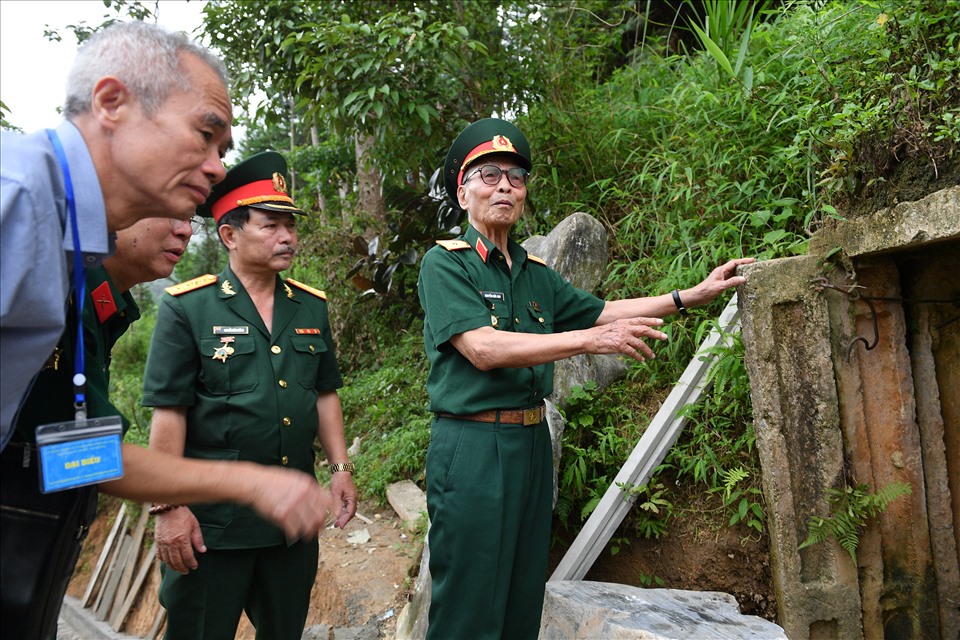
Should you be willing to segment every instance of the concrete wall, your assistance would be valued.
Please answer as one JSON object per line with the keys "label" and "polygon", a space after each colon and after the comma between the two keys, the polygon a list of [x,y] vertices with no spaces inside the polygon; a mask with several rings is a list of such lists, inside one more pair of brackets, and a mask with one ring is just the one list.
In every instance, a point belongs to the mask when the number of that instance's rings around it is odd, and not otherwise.
{"label": "concrete wall", "polygon": [[[759,263],[743,269],[748,281],[740,295],[747,366],[751,381],[758,449],[763,468],[773,569],[782,625],[789,638],[955,638],[960,637],[960,284],[960,188],[953,188],[852,221],[833,224],[811,241],[811,255]],[[809,517],[829,515],[828,489],[865,483],[874,491],[895,481],[910,483],[912,493],[896,500],[862,532],[855,564],[834,540],[798,549],[807,536]]]}

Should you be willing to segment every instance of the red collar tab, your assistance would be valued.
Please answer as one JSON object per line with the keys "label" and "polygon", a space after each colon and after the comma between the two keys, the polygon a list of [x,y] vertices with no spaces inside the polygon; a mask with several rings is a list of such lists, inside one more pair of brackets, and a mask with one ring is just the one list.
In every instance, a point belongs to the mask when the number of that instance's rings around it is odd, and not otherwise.
{"label": "red collar tab", "polygon": [[223,215],[238,207],[265,202],[277,202],[294,206],[293,200],[287,194],[286,182],[281,174],[274,173],[273,178],[251,182],[229,192],[216,201],[210,208],[215,222],[219,222]]}
{"label": "red collar tab", "polygon": [[105,281],[102,283],[91,292],[91,297],[99,322],[103,324],[118,311],[109,283]]}
{"label": "red collar tab", "polygon": [[489,253],[489,251],[483,242],[481,238],[477,238],[475,249],[480,256],[484,263],[486,263]]}

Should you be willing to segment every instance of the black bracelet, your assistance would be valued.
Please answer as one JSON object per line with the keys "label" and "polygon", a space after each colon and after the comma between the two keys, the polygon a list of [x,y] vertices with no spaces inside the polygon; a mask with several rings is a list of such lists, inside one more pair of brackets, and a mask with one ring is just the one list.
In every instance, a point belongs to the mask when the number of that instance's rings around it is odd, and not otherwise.
{"label": "black bracelet", "polygon": [[688,316],[689,314],[686,308],[683,304],[680,297],[678,289],[673,289],[672,294],[673,300],[675,304],[680,315],[684,317]]}

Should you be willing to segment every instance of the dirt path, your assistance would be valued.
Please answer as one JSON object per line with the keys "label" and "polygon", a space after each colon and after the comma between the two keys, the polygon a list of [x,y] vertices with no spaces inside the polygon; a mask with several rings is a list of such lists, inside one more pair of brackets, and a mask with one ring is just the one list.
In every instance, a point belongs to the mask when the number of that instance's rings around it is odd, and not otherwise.
{"label": "dirt path", "polygon": [[[393,638],[397,617],[406,601],[413,580],[409,575],[418,568],[422,541],[404,530],[400,520],[389,506],[380,508],[369,502],[363,502],[357,512],[366,519],[354,518],[343,530],[327,529],[320,537],[320,559],[316,581],[311,596],[311,608],[307,622],[307,630],[320,624],[335,628],[362,628],[363,632],[355,637],[378,637]],[[119,507],[119,500],[101,499],[99,514],[86,541],[68,592],[72,597],[82,597]],[[131,635],[145,637],[154,625],[160,608],[157,598],[159,582],[159,561],[155,561],[154,566],[122,630]],[[236,634],[237,640],[254,640],[254,630],[244,616]],[[152,535],[147,533],[145,547],[152,545]]]}

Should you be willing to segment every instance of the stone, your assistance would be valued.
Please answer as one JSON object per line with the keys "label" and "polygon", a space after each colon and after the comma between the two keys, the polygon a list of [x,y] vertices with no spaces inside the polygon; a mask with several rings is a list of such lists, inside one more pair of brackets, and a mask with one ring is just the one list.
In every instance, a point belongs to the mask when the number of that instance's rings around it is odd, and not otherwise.
{"label": "stone", "polygon": [[427,510],[425,494],[415,483],[409,480],[405,480],[389,485],[386,491],[388,502],[401,519],[408,530],[414,528],[421,517]]}
{"label": "stone", "polygon": [[409,602],[403,608],[398,617],[394,636],[395,640],[421,640],[425,639],[428,622],[428,616],[431,599],[431,578],[429,570],[429,561],[430,553],[428,537],[425,535],[422,558],[417,579],[411,594]]}
{"label": "stone", "polygon": [[725,593],[662,589],[645,589],[619,584],[583,581],[559,581],[547,583],[539,640],[568,640],[576,638],[633,640],[787,640],[784,631],[775,624],[761,618],[742,614],[734,597]]}

